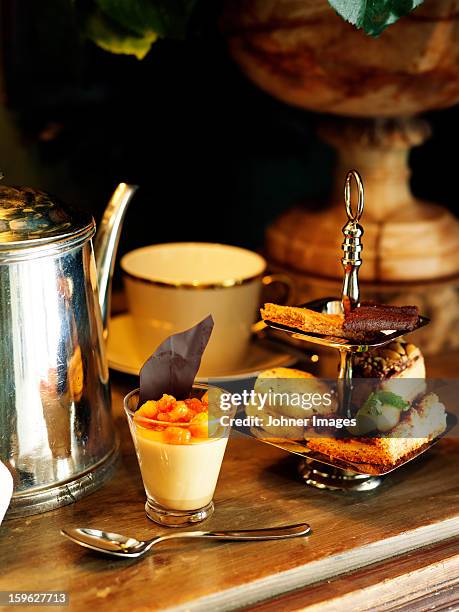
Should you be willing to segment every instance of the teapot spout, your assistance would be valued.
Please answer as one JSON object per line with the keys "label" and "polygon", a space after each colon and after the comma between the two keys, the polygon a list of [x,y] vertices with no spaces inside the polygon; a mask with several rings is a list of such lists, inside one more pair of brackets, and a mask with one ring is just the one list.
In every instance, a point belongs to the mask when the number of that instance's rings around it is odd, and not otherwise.
{"label": "teapot spout", "polygon": [[138,187],[139,186],[120,183],[114,192],[104,213],[97,233],[94,247],[97,270],[99,295],[99,300],[102,316],[104,334],[104,338],[107,338],[108,332],[108,321],[110,313],[111,293],[111,285],[116,255],[123,223],[127,208]]}

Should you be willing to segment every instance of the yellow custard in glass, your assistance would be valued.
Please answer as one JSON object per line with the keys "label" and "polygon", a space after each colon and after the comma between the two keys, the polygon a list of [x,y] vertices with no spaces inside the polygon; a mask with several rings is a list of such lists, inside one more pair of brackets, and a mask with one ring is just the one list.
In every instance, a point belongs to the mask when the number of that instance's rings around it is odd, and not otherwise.
{"label": "yellow custard in glass", "polygon": [[156,402],[148,401],[135,412],[133,422],[133,436],[142,476],[147,496],[163,507],[174,510],[193,510],[201,508],[212,501],[227,443],[227,436],[208,437],[208,402],[206,393],[200,400],[196,398],[178,402],[171,396],[166,395]]}

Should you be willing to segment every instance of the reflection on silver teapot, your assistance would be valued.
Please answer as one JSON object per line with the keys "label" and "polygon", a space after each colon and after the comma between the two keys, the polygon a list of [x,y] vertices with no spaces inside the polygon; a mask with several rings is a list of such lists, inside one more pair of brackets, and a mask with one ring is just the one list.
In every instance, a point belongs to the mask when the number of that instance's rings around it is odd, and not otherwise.
{"label": "reflection on silver teapot", "polygon": [[112,420],[108,369],[105,354],[105,343],[110,302],[111,280],[120,232],[127,206],[137,188],[123,183],[116,189],[104,214],[93,251],[92,238],[95,232],[95,223],[92,217],[64,206],[43,192],[27,188],[0,186],[0,459],[10,470],[14,479],[14,493],[9,515],[33,514],[70,503],[104,483],[112,473],[117,454],[117,443]]}

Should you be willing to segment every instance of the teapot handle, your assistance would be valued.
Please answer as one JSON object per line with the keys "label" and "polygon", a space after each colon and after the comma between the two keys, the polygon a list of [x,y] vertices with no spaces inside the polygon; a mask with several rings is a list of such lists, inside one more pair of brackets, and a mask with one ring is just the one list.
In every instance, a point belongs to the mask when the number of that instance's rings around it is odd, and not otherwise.
{"label": "teapot handle", "polygon": [[94,248],[97,270],[99,300],[102,316],[104,339],[106,340],[108,336],[108,322],[110,314],[111,292],[111,284],[119,240],[124,219],[128,205],[139,186],[120,183],[114,192],[104,213],[97,233]]}

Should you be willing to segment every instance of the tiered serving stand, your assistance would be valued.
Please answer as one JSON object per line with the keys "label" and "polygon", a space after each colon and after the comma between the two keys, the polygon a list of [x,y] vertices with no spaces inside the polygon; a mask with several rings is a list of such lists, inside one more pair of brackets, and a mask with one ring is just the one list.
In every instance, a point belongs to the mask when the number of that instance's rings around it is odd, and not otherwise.
{"label": "tiered serving stand", "polygon": [[[307,443],[279,438],[265,438],[260,430],[256,435],[268,443],[304,457],[298,469],[306,484],[317,488],[326,489],[354,491],[366,491],[374,489],[382,483],[382,476],[391,472],[417,457],[433,445],[439,438],[433,440],[391,467],[338,460],[308,449]],[[303,307],[320,312],[331,314],[344,313],[358,305],[360,300],[358,273],[362,261],[361,257],[363,228],[359,223],[364,207],[364,192],[362,180],[358,172],[352,169],[346,177],[344,195],[347,216],[348,220],[343,228],[344,240],[342,244],[343,254],[342,261],[344,276],[341,299],[335,298],[326,298],[307,303]],[[352,418],[351,410],[353,359],[354,354],[383,346],[405,335],[405,331],[387,330],[376,334],[364,344],[342,338],[302,331],[270,321],[264,321],[269,327],[287,334],[294,339],[338,349],[340,357],[338,395],[339,417]],[[358,194],[356,212],[352,211],[351,196],[351,188],[353,178],[357,186]],[[420,316],[415,330],[426,325],[430,321],[426,317]]]}

